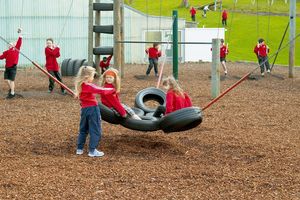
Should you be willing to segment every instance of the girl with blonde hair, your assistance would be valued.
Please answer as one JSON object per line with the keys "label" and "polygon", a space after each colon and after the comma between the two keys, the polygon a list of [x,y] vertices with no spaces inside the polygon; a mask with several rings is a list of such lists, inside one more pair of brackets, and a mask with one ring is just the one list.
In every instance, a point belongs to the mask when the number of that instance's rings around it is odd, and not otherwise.
{"label": "girl with blonde hair", "polygon": [[169,77],[164,78],[162,82],[163,87],[167,90],[166,99],[166,110],[165,114],[167,114],[183,108],[190,107],[192,106],[192,103],[190,98],[183,90],[179,85],[177,81],[175,80],[173,76],[169,76]]}
{"label": "girl with blonde hair", "polygon": [[104,155],[104,153],[97,150],[97,147],[101,138],[101,119],[100,110],[98,106],[98,102],[94,94],[108,95],[115,92],[115,90],[111,88],[103,88],[99,87],[92,83],[94,79],[96,72],[94,68],[89,66],[82,66],[79,70],[77,76],[75,80],[75,93],[77,98],[79,98],[81,107],[80,120],[80,128],[78,136],[77,149],[76,154],[79,155],[83,154],[83,150],[88,132],[90,134],[89,149],[88,156],[93,157],[100,157]]}
{"label": "girl with blonde hair", "polygon": [[137,120],[141,120],[141,118],[137,115],[135,113],[130,107],[126,105],[121,103],[119,96],[121,85],[120,78],[117,70],[113,68],[109,68],[103,73],[102,78],[102,86],[105,88],[114,88],[116,91],[116,93],[111,95],[105,95],[101,94],[101,100],[102,104],[116,111],[118,115],[119,115],[124,118],[126,118],[129,114],[129,118],[130,117]]}

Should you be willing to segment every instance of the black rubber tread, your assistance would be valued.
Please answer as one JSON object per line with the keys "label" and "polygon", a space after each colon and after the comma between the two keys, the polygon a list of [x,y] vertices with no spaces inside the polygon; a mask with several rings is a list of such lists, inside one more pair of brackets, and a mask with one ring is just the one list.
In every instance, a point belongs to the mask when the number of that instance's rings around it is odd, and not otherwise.
{"label": "black rubber tread", "polygon": [[141,109],[147,113],[150,112],[155,112],[156,108],[151,108],[147,107],[144,103],[151,100],[158,102],[161,105],[165,106],[166,104],[166,93],[162,90],[157,88],[151,87],[150,88],[146,88],[138,92],[135,99],[135,107],[137,107]]}
{"label": "black rubber tread", "polygon": [[113,53],[113,47],[96,47],[94,48],[93,49],[93,54],[96,55],[112,55]]}
{"label": "black rubber tread", "polygon": [[202,113],[199,107],[190,107],[188,108],[184,108],[168,114],[161,119],[160,128],[166,133],[174,132],[178,132],[188,130],[197,126],[202,123]]}
{"label": "black rubber tread", "polygon": [[132,130],[143,131],[155,131],[160,130],[160,120],[155,120],[152,118],[151,118],[148,120],[142,119],[144,120],[137,120],[130,118],[120,119],[120,124],[125,127]]}
{"label": "black rubber tread", "polygon": [[93,10],[98,11],[113,11],[113,4],[111,3],[93,3]]}
{"label": "black rubber tread", "polygon": [[71,59],[68,63],[66,72],[66,76],[73,76],[73,67],[75,63],[78,59]]}
{"label": "black rubber tread", "polygon": [[100,109],[101,117],[103,120],[109,123],[115,124],[119,124],[120,122],[121,117],[116,116],[112,109],[111,109],[107,107],[101,103],[99,101],[98,105]]}
{"label": "black rubber tread", "polygon": [[76,76],[78,72],[80,67],[84,65],[82,64],[87,60],[85,59],[79,59],[74,63],[73,70],[73,76]]}
{"label": "black rubber tread", "polygon": [[64,59],[61,65],[61,74],[62,76],[66,76],[67,72],[67,68],[68,64],[71,59],[72,58],[67,58],[69,59]]}
{"label": "black rubber tread", "polygon": [[134,107],[131,109],[134,111],[136,115],[140,116],[144,116],[145,112],[141,109]]}
{"label": "black rubber tread", "polygon": [[101,33],[112,34],[114,33],[113,25],[94,25],[93,28],[93,32],[97,33]]}

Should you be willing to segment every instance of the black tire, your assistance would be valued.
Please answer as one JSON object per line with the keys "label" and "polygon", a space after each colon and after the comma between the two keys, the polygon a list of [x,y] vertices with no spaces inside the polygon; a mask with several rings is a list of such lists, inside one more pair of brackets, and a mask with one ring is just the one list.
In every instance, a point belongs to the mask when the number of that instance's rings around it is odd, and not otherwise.
{"label": "black tire", "polygon": [[144,116],[144,114],[145,114],[143,110],[135,107],[132,108],[132,109],[135,113],[136,115],[140,116]]}
{"label": "black tire", "polygon": [[72,58],[67,58],[69,59],[64,59],[61,66],[61,74],[62,76],[66,76],[67,72],[67,68],[68,64],[71,59]]}
{"label": "black tire", "polygon": [[74,63],[73,70],[73,76],[76,76],[78,72],[80,67],[84,65],[82,64],[87,60],[83,59],[79,59],[75,61],[77,62]]}
{"label": "black tire", "polygon": [[105,121],[109,123],[115,124],[119,124],[121,119],[121,117],[118,117],[112,110],[101,103],[99,101],[98,107],[99,105],[101,116],[101,118]]}
{"label": "black tire", "polygon": [[166,102],[166,95],[164,91],[153,87],[149,87],[151,88],[146,88],[138,92],[135,99],[135,106],[141,109],[147,113],[150,112],[155,112],[156,108],[151,108],[147,107],[144,103],[151,100],[158,102],[161,105],[165,106]]}
{"label": "black tire", "polygon": [[71,59],[68,63],[66,72],[66,76],[73,76],[73,69],[75,62],[79,59]]}
{"label": "black tire", "polygon": [[194,128],[200,124],[201,124],[202,120],[202,113],[199,107],[190,107],[188,108],[184,108],[168,114],[161,119],[160,128],[166,133],[174,132],[178,132],[188,130]]}
{"label": "black tire", "polygon": [[155,131],[160,130],[160,120],[154,120],[153,118],[147,119],[137,120],[130,118],[120,119],[120,124],[125,127],[132,130],[143,131]]}

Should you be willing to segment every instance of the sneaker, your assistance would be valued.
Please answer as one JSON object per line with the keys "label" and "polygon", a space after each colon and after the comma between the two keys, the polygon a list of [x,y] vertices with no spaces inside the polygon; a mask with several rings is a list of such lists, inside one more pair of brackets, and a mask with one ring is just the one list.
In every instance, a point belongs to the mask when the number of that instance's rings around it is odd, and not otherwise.
{"label": "sneaker", "polygon": [[51,91],[49,88],[48,93],[52,93],[52,89]]}
{"label": "sneaker", "polygon": [[15,97],[15,94],[10,94],[12,93],[8,94],[9,95],[5,98],[7,99],[11,99]]}
{"label": "sneaker", "polygon": [[66,90],[61,90],[62,95],[66,95],[67,94]]}
{"label": "sneaker", "polygon": [[158,74],[155,74],[155,77],[158,77]]}
{"label": "sneaker", "polygon": [[227,71],[224,72],[226,77],[227,74]]}
{"label": "sneaker", "polygon": [[11,94],[11,90],[10,88],[7,95]]}
{"label": "sneaker", "polygon": [[264,77],[264,73],[261,73],[261,76]]}
{"label": "sneaker", "polygon": [[267,73],[270,73],[270,69],[269,70],[268,68]]}
{"label": "sneaker", "polygon": [[104,153],[100,151],[99,152],[96,148],[93,152],[89,152],[88,155],[90,157],[100,157],[104,156]]}
{"label": "sneaker", "polygon": [[81,149],[77,149],[76,152],[77,155],[81,155],[85,152]]}

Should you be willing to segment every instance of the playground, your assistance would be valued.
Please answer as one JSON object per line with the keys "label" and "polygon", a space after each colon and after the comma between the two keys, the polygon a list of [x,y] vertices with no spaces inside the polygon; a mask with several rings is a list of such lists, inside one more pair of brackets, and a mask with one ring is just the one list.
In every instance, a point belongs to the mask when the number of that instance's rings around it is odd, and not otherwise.
{"label": "playground", "polygon": [[[295,68],[295,79],[289,79],[287,67],[275,66],[271,75],[267,74],[264,78],[260,78],[258,70],[253,73],[258,79],[248,79],[203,112],[203,122],[196,128],[183,132],[166,134],[161,131],[151,132],[142,132],[134,131],[102,121],[103,136],[99,147],[107,154],[101,159],[91,159],[85,154],[81,156],[75,156],[80,106],[78,101],[69,95],[61,95],[57,84],[52,94],[47,93],[46,88],[48,81],[44,74],[34,68],[18,71],[17,92],[24,97],[11,100],[0,99],[1,118],[0,141],[0,199],[300,199],[299,151],[300,137],[299,133],[300,127],[300,70]],[[204,107],[210,100],[210,63],[188,63],[179,65],[179,81],[184,89],[189,93],[195,106]],[[147,65],[125,65],[126,78],[122,79],[121,99],[128,105],[133,106],[136,93],[142,89],[156,85],[157,78],[152,74],[148,77],[143,77]],[[257,67],[256,63],[228,63],[229,74],[226,78],[221,75],[221,91],[225,90],[245,74]],[[73,90],[73,77],[64,77],[64,83]],[[1,97],[6,97],[7,87],[1,83],[0,88]],[[170,74],[173,66],[166,64],[164,74]],[[4,76],[1,70],[0,76]]]}

